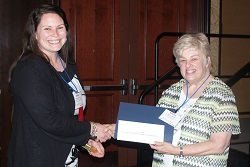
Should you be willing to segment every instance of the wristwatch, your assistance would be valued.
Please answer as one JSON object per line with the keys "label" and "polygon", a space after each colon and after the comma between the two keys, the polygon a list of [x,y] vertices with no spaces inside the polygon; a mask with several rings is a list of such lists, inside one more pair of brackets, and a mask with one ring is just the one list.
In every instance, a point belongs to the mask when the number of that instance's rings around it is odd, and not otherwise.
{"label": "wristwatch", "polygon": [[91,133],[90,134],[90,139],[96,140],[95,139],[98,137],[96,135],[97,131],[97,127],[95,122],[90,122],[92,129]]}

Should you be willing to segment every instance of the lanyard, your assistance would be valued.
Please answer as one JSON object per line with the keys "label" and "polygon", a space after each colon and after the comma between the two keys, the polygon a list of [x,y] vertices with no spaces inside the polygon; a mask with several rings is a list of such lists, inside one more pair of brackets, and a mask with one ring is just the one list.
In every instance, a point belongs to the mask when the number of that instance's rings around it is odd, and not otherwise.
{"label": "lanyard", "polygon": [[198,91],[202,86],[208,79],[211,74],[208,75],[208,76],[203,82],[191,96],[192,97],[188,98],[188,82],[186,82],[186,97],[184,101],[180,106],[180,107],[177,108],[177,110],[175,110],[175,113],[189,101]]}
{"label": "lanyard", "polygon": [[66,73],[67,76],[70,81],[74,87],[74,88],[66,81],[60,73],[59,74],[63,81],[76,93],[78,93],[77,87],[75,85],[72,81],[67,72],[65,67],[59,54],[58,55],[59,58],[65,73]]}

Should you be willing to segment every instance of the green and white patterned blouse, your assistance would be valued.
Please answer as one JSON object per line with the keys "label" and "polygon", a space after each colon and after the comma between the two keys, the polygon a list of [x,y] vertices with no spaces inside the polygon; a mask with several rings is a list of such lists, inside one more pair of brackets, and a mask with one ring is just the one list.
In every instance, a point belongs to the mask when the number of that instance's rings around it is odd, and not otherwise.
{"label": "green and white patterned blouse", "polygon": [[[181,128],[181,134],[177,145],[186,145],[204,142],[209,140],[212,133],[224,132],[229,131],[234,135],[240,133],[239,118],[234,95],[231,89],[222,81],[219,78],[215,77],[207,86],[203,91],[201,95],[194,104],[192,108],[184,119],[183,124]],[[175,154],[173,161],[173,167],[226,167],[229,152],[228,149],[225,153],[221,154],[202,156],[187,156],[181,157]],[[177,109],[178,107],[178,103],[183,85],[184,85],[186,80],[182,79],[180,81],[174,84],[162,93],[162,96],[159,100],[157,106],[162,107]],[[163,154],[157,154],[155,151],[152,166],[155,167],[164,167]]]}

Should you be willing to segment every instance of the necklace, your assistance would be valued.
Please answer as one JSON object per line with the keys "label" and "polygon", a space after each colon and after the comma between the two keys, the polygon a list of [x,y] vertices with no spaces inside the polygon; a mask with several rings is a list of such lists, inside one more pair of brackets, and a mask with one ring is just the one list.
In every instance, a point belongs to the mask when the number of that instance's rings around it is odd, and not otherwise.
{"label": "necklace", "polygon": [[175,113],[189,101],[198,91],[204,84],[208,79],[209,78],[211,74],[208,75],[208,76],[197,89],[190,97],[189,99],[188,96],[188,82],[186,82],[186,97],[184,101],[180,106],[180,107],[177,108],[175,112]]}

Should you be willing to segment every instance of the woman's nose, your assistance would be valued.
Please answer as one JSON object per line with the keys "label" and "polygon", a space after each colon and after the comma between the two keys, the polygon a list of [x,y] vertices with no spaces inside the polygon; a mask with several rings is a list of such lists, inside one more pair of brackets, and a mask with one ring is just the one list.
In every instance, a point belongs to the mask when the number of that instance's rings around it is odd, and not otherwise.
{"label": "woman's nose", "polygon": [[59,33],[58,33],[57,29],[53,29],[55,30],[52,30],[52,35],[55,37],[57,37]]}
{"label": "woman's nose", "polygon": [[190,61],[188,59],[186,62],[186,67],[189,67],[190,65]]}

